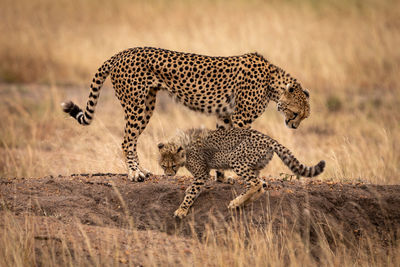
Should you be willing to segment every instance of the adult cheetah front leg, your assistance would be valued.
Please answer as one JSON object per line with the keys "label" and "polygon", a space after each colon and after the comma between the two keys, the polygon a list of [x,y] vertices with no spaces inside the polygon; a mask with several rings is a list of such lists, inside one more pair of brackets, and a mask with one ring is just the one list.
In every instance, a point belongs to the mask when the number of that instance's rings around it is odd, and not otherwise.
{"label": "adult cheetah front leg", "polygon": [[258,116],[256,117],[251,115],[238,112],[234,111],[236,112],[232,115],[232,124],[234,127],[241,128],[250,128],[252,123]]}
{"label": "adult cheetah front leg", "polygon": [[[255,96],[251,94],[256,88],[250,89],[252,90],[244,89],[240,90],[240,94],[237,96],[234,111],[231,117],[232,121],[232,126],[240,128],[250,128],[252,123],[260,116],[263,114],[268,104],[269,100],[265,98],[261,95],[257,95]],[[247,103],[250,98],[251,104]]]}
{"label": "adult cheetah front leg", "polygon": [[[217,117],[217,121],[216,128],[219,129],[229,129],[233,127],[232,121],[230,116],[228,115],[225,116]],[[224,171],[224,170],[217,169],[215,173],[215,180],[218,182],[222,183],[233,184],[235,183],[235,179],[234,178],[230,176],[226,177]]]}
{"label": "adult cheetah front leg", "polygon": [[[250,128],[251,124],[259,115],[259,113],[262,113],[262,109],[257,113],[253,114],[249,114],[239,108],[237,108],[233,114],[229,117],[220,117],[217,123],[217,128],[228,129],[232,127],[243,128]],[[216,173],[216,181],[219,182],[231,184],[234,184],[235,180],[235,179],[230,176],[226,177],[223,171],[224,170],[217,170]]]}

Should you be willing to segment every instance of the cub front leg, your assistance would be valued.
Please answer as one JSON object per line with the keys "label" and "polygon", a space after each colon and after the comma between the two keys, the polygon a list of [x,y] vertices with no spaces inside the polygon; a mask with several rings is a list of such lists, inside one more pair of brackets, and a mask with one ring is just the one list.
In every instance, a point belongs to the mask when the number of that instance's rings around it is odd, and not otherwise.
{"label": "cub front leg", "polygon": [[187,188],[185,192],[185,196],[183,201],[179,207],[174,213],[174,217],[178,217],[176,218],[183,219],[188,213],[190,208],[193,204],[195,200],[201,192],[202,187],[203,188],[205,181],[205,177],[200,177],[202,178],[195,178],[195,179],[191,185]]}

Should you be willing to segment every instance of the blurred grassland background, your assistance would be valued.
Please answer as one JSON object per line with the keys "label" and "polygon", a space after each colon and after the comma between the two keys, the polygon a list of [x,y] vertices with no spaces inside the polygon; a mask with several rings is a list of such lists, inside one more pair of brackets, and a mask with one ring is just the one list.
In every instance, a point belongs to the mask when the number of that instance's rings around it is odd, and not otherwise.
{"label": "blurred grassland background", "polygon": [[[319,1],[313,0],[298,1],[224,0],[194,1],[173,0],[169,1],[45,0],[1,0],[0,17],[0,156],[0,177],[37,177],[48,175],[94,172],[126,172],[120,146],[124,128],[123,113],[108,79],[102,90],[94,121],[90,127],[83,127],[61,112],[60,102],[70,99],[81,105],[86,104],[92,75],[105,60],[123,49],[139,46],[150,46],[209,55],[230,56],[256,51],[297,78],[311,94],[311,116],[295,131],[285,128],[283,116],[276,111],[276,105],[271,102],[265,114],[254,123],[253,127],[273,137],[292,150],[301,161],[309,165],[325,159],[328,166],[320,178],[347,181],[363,180],[374,183],[399,184],[400,148],[400,1],[360,0]],[[192,112],[160,93],[155,113],[146,129],[139,139],[139,155],[142,166],[159,175],[161,170],[157,165],[157,142],[175,135],[176,129],[203,126],[215,128],[215,118]],[[289,172],[276,156],[262,174],[277,177],[283,172]]]}

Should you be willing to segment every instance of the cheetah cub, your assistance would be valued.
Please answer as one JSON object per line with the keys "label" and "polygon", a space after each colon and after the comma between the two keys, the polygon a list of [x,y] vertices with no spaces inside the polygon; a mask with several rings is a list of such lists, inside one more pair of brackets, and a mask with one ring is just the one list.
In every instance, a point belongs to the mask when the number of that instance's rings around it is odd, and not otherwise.
{"label": "cheetah cub", "polygon": [[299,162],[292,154],[289,150],[270,137],[255,130],[242,128],[232,128],[227,130],[221,129],[216,130],[196,129],[192,129],[187,131],[168,143],[159,143],[158,146],[160,155],[159,159],[159,163],[166,175],[175,175],[180,167],[184,166],[191,172],[194,177],[194,181],[186,190],[185,197],[179,208],[175,211],[174,216],[181,219],[186,216],[194,201],[200,193],[205,181],[209,178],[211,169],[232,169],[237,175],[245,180],[246,184],[245,190],[237,197],[230,202],[228,208],[232,209],[243,206],[255,200],[263,194],[264,190],[264,183],[259,177],[259,171],[265,167],[272,158],[275,152],[289,168],[294,174],[306,177],[313,177],[318,175],[323,172],[325,165],[325,161],[321,161],[316,165],[312,167],[308,167]]}

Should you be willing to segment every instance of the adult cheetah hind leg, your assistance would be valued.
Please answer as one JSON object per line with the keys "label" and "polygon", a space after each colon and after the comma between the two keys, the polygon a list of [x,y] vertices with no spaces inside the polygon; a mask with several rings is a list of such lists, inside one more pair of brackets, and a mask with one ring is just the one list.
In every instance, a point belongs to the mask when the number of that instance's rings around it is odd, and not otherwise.
{"label": "adult cheetah hind leg", "polygon": [[126,161],[128,170],[128,179],[137,182],[141,182],[152,175],[149,171],[141,167],[139,163],[139,159],[137,153],[137,142],[140,135],[143,131],[147,125],[153,113],[155,105],[157,89],[151,87],[144,101],[144,105],[134,106],[129,112],[125,110],[125,118],[126,122],[124,140],[122,144],[122,148],[125,154]]}
{"label": "adult cheetah hind leg", "polygon": [[126,114],[125,117],[126,122],[124,134],[124,140],[122,144],[122,149],[124,153],[126,163],[128,171],[128,179],[134,182],[143,182],[147,176],[147,172],[143,170],[139,167],[139,161],[137,153],[137,144],[138,138],[141,132],[141,126],[137,119],[138,115],[130,113],[132,114]]}
{"label": "adult cheetah hind leg", "polygon": [[136,150],[136,143],[133,145],[134,149],[131,149],[130,143],[127,144],[123,143],[122,146],[128,171],[128,179],[132,181],[133,182],[142,182],[151,175],[148,171],[140,167]]}
{"label": "adult cheetah hind leg", "polygon": [[[155,108],[157,92],[159,91],[159,87],[155,86],[151,87],[149,87],[149,91],[146,97],[145,102],[144,112],[142,120],[142,127],[140,133],[142,132],[148,123],[153,113]],[[140,171],[140,172],[145,175],[146,178],[152,176],[152,173],[146,169],[140,166],[140,163],[138,167]]]}

